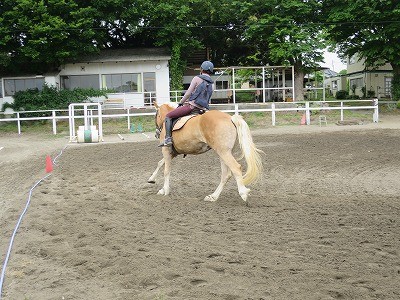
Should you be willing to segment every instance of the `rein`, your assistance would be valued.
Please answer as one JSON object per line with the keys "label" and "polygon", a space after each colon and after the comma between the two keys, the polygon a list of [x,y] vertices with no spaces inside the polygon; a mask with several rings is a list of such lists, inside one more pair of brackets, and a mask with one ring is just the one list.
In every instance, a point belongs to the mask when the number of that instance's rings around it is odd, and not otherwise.
{"label": "rein", "polygon": [[155,136],[158,140],[160,137],[160,135],[163,127],[163,123],[162,122],[161,126],[158,126],[157,122],[158,112],[159,111],[157,108],[155,116],[155,121],[156,131]]}

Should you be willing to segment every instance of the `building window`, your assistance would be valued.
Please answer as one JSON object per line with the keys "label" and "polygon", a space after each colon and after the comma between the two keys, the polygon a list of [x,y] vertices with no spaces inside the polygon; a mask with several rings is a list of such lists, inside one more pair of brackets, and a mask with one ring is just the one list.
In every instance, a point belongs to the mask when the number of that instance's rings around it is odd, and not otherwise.
{"label": "building window", "polygon": [[353,88],[355,86],[357,88],[361,88],[363,85],[363,79],[361,76],[360,78],[350,79],[350,88]]}
{"label": "building window", "polygon": [[156,99],[156,73],[154,72],[146,72],[144,73],[143,74],[143,86],[145,94],[144,95],[144,103],[148,105],[151,105]]}
{"label": "building window", "polygon": [[335,81],[332,81],[332,89],[337,89],[338,87],[338,85],[337,80],[333,80]]}
{"label": "building window", "polygon": [[30,89],[35,89],[42,90],[45,83],[45,82],[44,78],[28,78],[26,79],[5,79],[4,82],[5,96],[14,96],[16,92],[29,90]]}
{"label": "building window", "polygon": [[392,85],[392,77],[384,77],[384,89],[385,97],[391,97]]}
{"label": "building window", "polygon": [[110,74],[102,75],[102,89],[112,90],[116,92],[141,92],[142,90],[141,78],[141,74],[137,73],[125,73],[123,74]]}
{"label": "building window", "polygon": [[61,88],[63,89],[72,90],[76,88],[86,88],[84,89],[92,88],[96,90],[100,89],[99,79],[99,75],[69,75],[67,76],[62,76],[60,77],[61,83]]}
{"label": "building window", "polygon": [[152,72],[145,72],[147,73],[143,73],[144,85],[144,91],[147,92],[155,92],[156,90],[156,73]]}
{"label": "building window", "polygon": [[224,90],[229,88],[229,86],[228,81],[216,81],[215,84],[215,88],[218,90]]}

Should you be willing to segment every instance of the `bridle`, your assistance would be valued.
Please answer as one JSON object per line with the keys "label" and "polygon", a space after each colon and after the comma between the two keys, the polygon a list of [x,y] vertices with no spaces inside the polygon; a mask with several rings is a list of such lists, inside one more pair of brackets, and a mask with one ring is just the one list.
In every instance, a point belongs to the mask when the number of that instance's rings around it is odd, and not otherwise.
{"label": "bridle", "polygon": [[159,109],[156,110],[155,118],[155,122],[156,130],[155,136],[158,140],[160,137],[160,135],[163,127],[163,123],[161,123],[161,126],[158,126],[157,121]]}

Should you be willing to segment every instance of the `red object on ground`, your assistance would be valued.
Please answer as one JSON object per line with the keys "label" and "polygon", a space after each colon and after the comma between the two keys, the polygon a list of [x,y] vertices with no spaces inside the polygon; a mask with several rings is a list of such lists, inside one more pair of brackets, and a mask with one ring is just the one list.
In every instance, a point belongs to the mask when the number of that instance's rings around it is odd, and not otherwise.
{"label": "red object on ground", "polygon": [[53,171],[53,166],[51,158],[48,154],[46,157],[46,173],[49,173]]}
{"label": "red object on ground", "polygon": [[304,113],[301,120],[301,124],[300,122],[301,125],[306,125],[306,116]]}

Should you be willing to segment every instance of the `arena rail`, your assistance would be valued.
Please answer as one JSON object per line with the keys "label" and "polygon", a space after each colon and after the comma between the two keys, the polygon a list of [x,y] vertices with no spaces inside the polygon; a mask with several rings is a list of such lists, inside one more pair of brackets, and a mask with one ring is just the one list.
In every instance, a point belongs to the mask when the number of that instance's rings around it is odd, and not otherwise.
{"label": "arena rail", "polygon": [[[348,100],[326,101],[283,102],[254,103],[218,104],[211,104],[212,109],[219,109],[223,111],[237,114],[246,112],[271,112],[272,116],[272,125],[276,126],[276,113],[279,112],[304,111],[306,124],[310,125],[311,111],[319,111],[340,110],[341,121],[344,121],[344,110],[372,110],[372,121],[376,124],[379,120],[379,103],[378,99],[369,99],[367,100]],[[5,122],[16,122],[17,126],[18,134],[21,134],[22,121],[51,120],[53,134],[57,135],[57,120],[69,120],[68,110],[43,110],[41,111],[24,111],[4,113],[0,111],[0,123]],[[114,113],[102,114],[102,119],[113,118],[127,118],[127,128],[130,129],[131,125],[131,118],[155,114],[155,112],[146,112],[150,107],[143,107],[143,111],[141,108],[133,108],[123,109],[124,113]],[[84,119],[83,114],[74,116],[75,119]],[[115,111],[121,111],[121,109],[106,109],[110,112]],[[41,116],[33,117],[23,115],[31,115],[36,114]],[[364,103],[367,105],[353,105],[356,103]],[[95,110],[91,114],[96,115]],[[131,112],[137,110],[141,112]]]}

